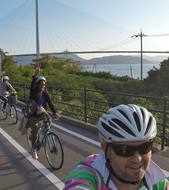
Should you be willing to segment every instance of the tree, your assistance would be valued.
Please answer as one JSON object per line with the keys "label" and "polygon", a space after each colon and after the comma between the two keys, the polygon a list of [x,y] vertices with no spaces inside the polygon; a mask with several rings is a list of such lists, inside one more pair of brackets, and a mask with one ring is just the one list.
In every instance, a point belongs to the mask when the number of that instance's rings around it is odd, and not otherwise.
{"label": "tree", "polygon": [[159,96],[165,96],[169,94],[169,57],[168,59],[161,62],[160,64],[160,68],[158,69],[154,67],[153,69],[148,72],[148,76],[144,81],[146,88],[147,91],[152,92],[153,96],[155,94]]}
{"label": "tree", "polygon": [[3,71],[2,67],[2,63],[5,57],[6,56],[4,51],[0,48],[0,75],[2,75]]}

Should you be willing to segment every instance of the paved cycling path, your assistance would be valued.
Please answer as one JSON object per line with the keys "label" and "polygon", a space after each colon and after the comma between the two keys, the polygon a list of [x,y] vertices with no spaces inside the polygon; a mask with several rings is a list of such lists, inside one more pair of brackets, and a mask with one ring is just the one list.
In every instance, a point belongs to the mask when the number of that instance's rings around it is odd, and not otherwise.
{"label": "paved cycling path", "polygon": [[[55,184],[58,180],[55,175],[54,175],[47,170],[43,165],[32,159],[31,155],[16,143],[17,142],[13,139],[5,132],[0,128],[0,144],[1,142],[0,151],[0,190],[6,190],[10,189],[14,190],[18,190],[43,189],[52,190],[56,189],[56,188]],[[61,187],[57,189],[62,189],[63,186],[56,185],[59,187]],[[19,151],[17,150],[19,147]],[[13,146],[10,145],[12,144]]]}
{"label": "paved cycling path", "polygon": [[[6,121],[0,121],[0,144],[1,142],[0,151],[0,190],[15,190],[22,189],[26,190],[39,189],[62,189],[64,184],[62,182],[67,174],[73,166],[76,163],[80,160],[83,160],[86,156],[90,154],[99,152],[97,134],[91,132],[83,128],[78,128],[74,126],[70,125],[66,125],[62,123],[55,124],[54,127],[57,127],[57,133],[61,140],[63,145],[65,156],[64,164],[62,169],[57,171],[51,171],[42,152],[40,155],[39,161],[35,161],[35,160],[31,158],[30,154],[26,151],[27,147],[25,143],[25,136],[21,136],[17,129],[19,125],[11,125],[9,120]],[[164,169],[169,171],[169,150],[163,152],[158,152],[153,155],[153,159]]]}
{"label": "paved cycling path", "polygon": [[[33,175],[33,172],[36,171],[40,177],[39,178],[39,182],[41,178],[44,182],[43,177],[44,177],[48,183],[45,186],[43,183],[43,189],[59,189],[59,190],[63,189],[63,181],[65,177],[69,172],[72,168],[74,164],[78,162],[79,160],[83,160],[86,156],[95,152],[97,153],[100,150],[95,146],[91,146],[91,143],[86,143],[86,139],[81,140],[82,134],[79,138],[75,138],[76,133],[68,134],[69,129],[65,130],[60,130],[59,128],[65,129],[64,125],[56,127],[58,128],[56,132],[61,140],[63,145],[65,158],[64,163],[62,169],[56,171],[52,171],[47,162],[44,153],[43,148],[41,152],[40,150],[40,155],[38,161],[32,159],[31,155],[26,151],[28,147],[27,148],[26,140],[25,136],[21,136],[20,132],[18,130],[19,123],[15,125],[11,125],[11,120],[0,120],[0,128],[1,140],[5,145],[7,142],[6,150],[11,149],[15,150],[16,152],[9,154],[11,155],[6,155],[6,152],[2,151],[2,156],[6,157],[10,157],[13,168],[17,168],[17,174],[21,174],[14,176],[17,178],[12,177],[13,172],[9,175],[3,174],[3,172],[10,173],[10,171],[0,171],[0,190],[15,189],[13,190],[24,189],[32,190],[32,186],[29,182],[35,183],[32,176],[32,181],[26,181],[25,183],[26,176]],[[15,157],[16,154],[21,156],[26,163],[23,170],[28,174],[22,176],[23,172],[19,170],[22,166],[19,168],[18,167],[21,159],[19,159],[18,164],[15,164],[15,160],[18,160]],[[21,181],[20,184],[26,184],[20,188],[19,188],[16,181]],[[2,159],[0,159],[0,165],[4,166],[3,165]],[[85,135],[87,136],[92,138],[93,135]],[[42,186],[35,188],[36,189],[40,189]],[[29,167],[34,168],[29,170]],[[19,112],[19,118],[21,115]],[[37,178],[35,175],[35,181]],[[5,183],[1,183],[2,180]],[[1,150],[1,145],[0,148]]]}

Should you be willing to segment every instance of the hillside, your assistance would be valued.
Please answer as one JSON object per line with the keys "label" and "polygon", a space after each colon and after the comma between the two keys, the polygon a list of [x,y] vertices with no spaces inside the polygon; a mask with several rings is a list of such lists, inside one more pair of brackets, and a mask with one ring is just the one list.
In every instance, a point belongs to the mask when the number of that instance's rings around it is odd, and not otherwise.
{"label": "hillside", "polygon": [[[137,56],[121,55],[107,56],[95,58],[89,59],[90,60],[84,59],[82,58],[77,55],[73,54],[63,54],[58,55],[54,54],[52,55],[61,58],[67,58],[75,60],[80,61],[81,64],[86,64],[84,65],[91,64],[128,64],[140,64],[140,57],[139,55]],[[33,62],[31,61],[37,57],[33,55],[20,55],[18,56],[13,56],[15,61],[19,64],[17,65],[23,65],[28,64]],[[168,56],[155,56],[153,57],[149,56],[145,55],[147,56],[143,56],[143,63],[146,64],[159,63],[164,60]]]}
{"label": "hillside", "polygon": [[[93,58],[89,60],[84,60],[80,63],[85,64],[131,64],[129,65],[136,64],[140,64],[140,57],[136,56],[129,56],[119,55],[116,55],[112,56],[108,56],[97,58]],[[143,62],[146,64],[152,64],[152,61],[146,60],[148,59],[143,59]]]}

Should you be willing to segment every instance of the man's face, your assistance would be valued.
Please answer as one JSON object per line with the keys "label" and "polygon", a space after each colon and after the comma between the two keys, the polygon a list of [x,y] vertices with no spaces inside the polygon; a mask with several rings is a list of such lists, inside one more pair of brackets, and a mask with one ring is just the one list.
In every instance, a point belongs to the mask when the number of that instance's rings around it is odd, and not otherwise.
{"label": "man's face", "polygon": [[[140,154],[137,150],[133,155],[125,157],[117,155],[113,149],[114,148],[109,147],[108,150],[108,157],[110,161],[112,167],[117,175],[118,176],[127,181],[133,182],[137,181],[141,181],[144,175],[149,163],[150,163],[152,153],[151,149],[148,153],[142,154]],[[119,145],[129,145],[131,149],[132,147],[130,146],[135,146],[142,145],[145,147],[144,143],[146,143],[146,141],[141,141],[129,142],[125,141],[127,142],[120,142],[116,144]]]}

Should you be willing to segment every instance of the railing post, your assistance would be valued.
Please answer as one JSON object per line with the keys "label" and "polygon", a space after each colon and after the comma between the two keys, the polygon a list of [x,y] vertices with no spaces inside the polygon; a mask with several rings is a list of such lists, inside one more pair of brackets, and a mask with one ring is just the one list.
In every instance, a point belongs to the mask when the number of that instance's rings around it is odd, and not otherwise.
{"label": "railing post", "polygon": [[84,120],[86,124],[87,122],[87,88],[85,86],[84,91]]}
{"label": "railing post", "polygon": [[26,97],[26,91],[27,85],[28,84],[24,83],[24,97],[23,97],[25,102],[26,100],[27,102]]}
{"label": "railing post", "polygon": [[163,125],[162,129],[161,144],[161,150],[164,150],[165,142],[166,139],[165,138],[166,131],[167,117],[166,118],[167,110],[167,97],[164,97],[164,102],[163,117]]}

